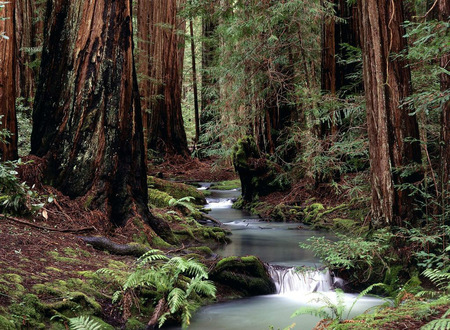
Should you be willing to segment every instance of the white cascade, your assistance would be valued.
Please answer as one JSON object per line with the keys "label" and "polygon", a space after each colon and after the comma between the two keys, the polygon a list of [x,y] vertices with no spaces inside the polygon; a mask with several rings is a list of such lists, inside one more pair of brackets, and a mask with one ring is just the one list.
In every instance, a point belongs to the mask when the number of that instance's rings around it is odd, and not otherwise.
{"label": "white cascade", "polygon": [[299,271],[294,268],[287,268],[269,265],[268,267],[268,271],[275,284],[276,288],[278,294],[297,293],[326,292],[332,290],[335,281],[329,270],[319,270]]}

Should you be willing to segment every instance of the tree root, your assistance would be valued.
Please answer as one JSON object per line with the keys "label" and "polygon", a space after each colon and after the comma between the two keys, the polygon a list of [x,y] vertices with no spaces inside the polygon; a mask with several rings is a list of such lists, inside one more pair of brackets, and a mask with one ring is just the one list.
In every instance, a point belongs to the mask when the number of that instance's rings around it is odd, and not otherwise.
{"label": "tree root", "polygon": [[83,240],[86,243],[92,245],[96,249],[100,250],[104,250],[116,255],[129,255],[139,257],[150,250],[150,249],[144,246],[135,244],[118,244],[113,242],[109,239],[104,237],[95,236],[89,237],[84,237],[80,236],[79,238]]}
{"label": "tree root", "polygon": [[36,224],[25,221],[17,218],[11,217],[1,214],[0,213],[0,217],[6,220],[15,222],[35,228],[41,229],[43,230],[56,232],[69,233],[79,233],[83,232],[97,230],[93,227],[89,227],[70,229],[57,229],[48,227],[40,226]]}

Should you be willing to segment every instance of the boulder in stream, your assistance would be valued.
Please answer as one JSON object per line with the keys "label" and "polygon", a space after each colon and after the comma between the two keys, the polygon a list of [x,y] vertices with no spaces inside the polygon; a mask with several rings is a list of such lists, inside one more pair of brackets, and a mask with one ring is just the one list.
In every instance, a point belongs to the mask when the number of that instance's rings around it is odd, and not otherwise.
{"label": "boulder in stream", "polygon": [[215,282],[225,285],[236,291],[242,293],[242,296],[250,296],[270,294],[275,293],[276,288],[264,264],[257,256],[233,257],[224,258],[217,262],[210,274],[210,278]]}

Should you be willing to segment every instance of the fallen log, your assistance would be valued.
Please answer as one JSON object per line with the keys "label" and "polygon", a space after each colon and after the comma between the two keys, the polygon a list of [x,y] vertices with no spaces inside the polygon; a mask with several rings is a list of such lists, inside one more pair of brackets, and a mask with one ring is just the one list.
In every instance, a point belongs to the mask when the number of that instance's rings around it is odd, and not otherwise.
{"label": "fallen log", "polygon": [[129,255],[139,257],[150,250],[150,249],[144,246],[136,244],[118,244],[105,237],[98,236],[94,236],[88,237],[80,236],[78,237],[86,243],[92,245],[96,249],[100,250],[104,250],[110,253],[117,255]]}

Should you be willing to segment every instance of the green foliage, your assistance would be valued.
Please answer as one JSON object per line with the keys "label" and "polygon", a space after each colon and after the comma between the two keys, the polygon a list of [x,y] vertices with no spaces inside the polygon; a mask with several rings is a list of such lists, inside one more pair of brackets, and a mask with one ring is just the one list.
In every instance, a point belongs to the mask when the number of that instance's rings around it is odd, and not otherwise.
{"label": "green foliage", "polygon": [[165,302],[164,310],[167,309],[168,311],[159,316],[159,326],[162,326],[169,316],[180,316],[183,327],[188,327],[192,313],[196,308],[197,304],[196,299],[197,295],[201,295],[207,297],[215,297],[216,289],[212,282],[208,281],[208,274],[206,266],[193,259],[186,259],[179,257],[168,258],[159,250],[150,250],[138,259],[136,267],[125,280],[121,280],[114,270],[108,269],[100,269],[97,272],[106,276],[109,280],[113,280],[120,283],[121,289],[113,294],[113,303],[128,295],[134,295],[145,290],[149,290],[154,292],[156,301],[161,301]]}
{"label": "green foliage", "polygon": [[198,212],[198,210],[195,205],[190,201],[195,199],[191,196],[187,196],[182,198],[178,199],[173,198],[169,200],[168,205],[169,207],[174,208],[182,208],[186,209],[190,213],[194,213]]}
{"label": "green foliage", "polygon": [[[365,296],[376,287],[384,286],[384,284],[377,283],[370,286],[364,290],[357,296],[348,310],[344,298],[344,292],[340,289],[335,289],[336,297],[336,303],[326,294],[319,292],[314,294],[316,297],[310,300],[309,303],[320,303],[320,306],[316,307],[309,306],[303,307],[295,311],[291,316],[291,318],[301,315],[308,314],[325,319],[334,320],[328,327],[332,328],[341,322],[346,318],[348,318],[353,308],[359,299]],[[346,310],[348,314],[345,314]]]}
{"label": "green foliage", "polygon": [[329,240],[323,237],[312,237],[308,239],[306,243],[300,243],[300,247],[311,250],[324,262],[326,266],[332,269],[341,268],[354,270],[356,276],[364,275],[368,278],[372,275],[372,271],[382,265],[383,270],[393,260],[387,253],[391,247],[390,243],[393,236],[388,230],[380,230],[373,233],[371,237],[366,238],[358,236],[349,236],[342,234],[336,234],[338,241]]}
{"label": "green foliage", "polygon": [[18,126],[18,130],[20,133],[18,136],[18,148],[19,156],[24,156],[29,154],[31,150],[31,143],[32,121],[31,117],[32,113],[32,106],[33,100],[26,100],[23,98],[16,98],[16,113]]}
{"label": "green foliage", "polygon": [[69,321],[70,329],[73,330],[98,330],[102,329],[102,325],[86,316],[79,316],[81,317],[70,318]]}
{"label": "green foliage", "polygon": [[[214,49],[213,62],[202,68],[203,74],[213,79],[215,84],[202,86],[202,95],[214,101],[206,107],[204,114],[209,120],[204,121],[201,143],[209,145],[206,155],[216,154],[221,157],[230,157],[230,147],[235,145],[238,139],[248,133],[248,128],[257,125],[265,117],[267,108],[274,107],[281,112],[289,108],[295,113],[298,104],[309,108],[310,102],[297,94],[306,90],[308,94],[317,85],[315,80],[309,86],[305,85],[314,70],[319,71],[320,45],[316,36],[320,34],[320,20],[322,9],[317,1],[290,0],[277,2],[260,2],[244,3],[239,1],[231,3],[231,8],[226,9],[218,3],[211,11],[211,4],[201,6],[199,1],[191,11],[191,15],[201,15],[205,21],[216,22],[216,27],[211,35],[206,36],[202,41]],[[273,129],[271,133],[277,138],[283,133]]]}
{"label": "green foliage", "polygon": [[20,159],[17,161],[0,162],[0,212],[5,213],[21,215],[27,215],[32,214],[40,210],[44,205],[39,195],[24,182],[20,182],[17,176],[17,167],[23,164]]}
{"label": "green foliage", "polygon": [[442,291],[448,293],[446,294],[450,294],[450,266],[447,266],[446,268],[442,270],[436,269],[426,269],[422,274],[423,276],[427,278],[434,284]]}
{"label": "green foliage", "polygon": [[421,327],[421,330],[448,330],[450,327],[450,318],[448,318],[450,315],[450,308],[440,319],[434,320]]}

